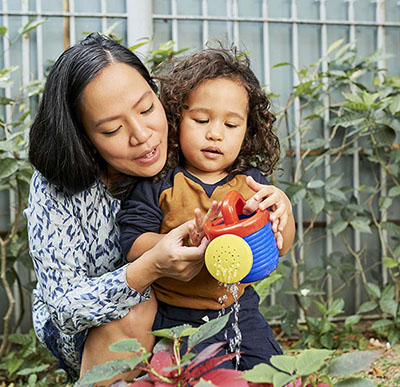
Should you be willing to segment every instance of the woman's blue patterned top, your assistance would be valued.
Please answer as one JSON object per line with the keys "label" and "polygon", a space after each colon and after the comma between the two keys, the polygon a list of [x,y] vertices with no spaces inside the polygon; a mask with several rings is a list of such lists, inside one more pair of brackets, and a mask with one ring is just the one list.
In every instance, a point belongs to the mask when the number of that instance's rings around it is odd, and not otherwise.
{"label": "woman's blue patterned top", "polygon": [[122,256],[119,241],[119,231],[115,218],[120,206],[119,201],[111,197],[105,185],[101,182],[97,182],[90,188],[80,193],[72,195],[65,192],[45,179],[41,174],[35,171],[31,181],[29,204],[25,212],[27,219],[30,250],[38,282],[34,293],[33,322],[36,333],[40,341],[49,347],[49,340],[46,326],[50,324],[57,329],[56,343],[52,342],[52,352],[59,352],[61,362],[79,374],[80,354],[76,346],[76,334],[84,340],[89,328],[102,325],[126,315],[132,306],[149,298],[149,287],[142,295],[131,288],[126,281],[126,262]]}

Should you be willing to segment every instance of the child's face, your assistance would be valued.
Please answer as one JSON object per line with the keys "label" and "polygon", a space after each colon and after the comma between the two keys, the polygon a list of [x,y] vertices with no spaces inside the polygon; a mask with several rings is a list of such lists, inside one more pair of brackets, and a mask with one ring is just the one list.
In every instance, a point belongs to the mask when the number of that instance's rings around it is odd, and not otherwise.
{"label": "child's face", "polygon": [[188,171],[206,183],[215,183],[227,175],[225,171],[228,166],[234,162],[240,151],[247,127],[248,107],[248,94],[244,87],[237,82],[227,78],[220,78],[204,81],[190,94],[187,102],[188,108],[183,110],[180,128],[180,146],[185,159],[185,165]]}

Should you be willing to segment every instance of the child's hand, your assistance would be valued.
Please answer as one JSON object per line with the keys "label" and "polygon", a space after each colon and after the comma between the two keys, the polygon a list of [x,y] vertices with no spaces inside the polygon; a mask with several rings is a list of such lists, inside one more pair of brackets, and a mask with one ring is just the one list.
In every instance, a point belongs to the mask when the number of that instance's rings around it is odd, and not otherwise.
{"label": "child's hand", "polygon": [[217,201],[213,201],[211,208],[208,210],[207,214],[203,217],[200,209],[196,208],[194,212],[195,217],[194,218],[192,224],[189,225],[189,244],[193,246],[199,246],[202,240],[205,235],[204,230],[204,224],[208,221],[212,221],[216,219],[219,215],[220,211],[220,205]]}
{"label": "child's hand", "polygon": [[246,179],[248,186],[257,193],[247,201],[243,211],[245,214],[249,214],[253,212],[258,208],[262,210],[267,209],[272,209],[270,219],[272,223],[272,229],[275,234],[277,240],[277,244],[279,249],[282,247],[283,243],[282,233],[287,225],[289,217],[292,217],[292,206],[286,194],[278,188],[272,185],[262,185],[255,181],[252,177],[248,176]]}

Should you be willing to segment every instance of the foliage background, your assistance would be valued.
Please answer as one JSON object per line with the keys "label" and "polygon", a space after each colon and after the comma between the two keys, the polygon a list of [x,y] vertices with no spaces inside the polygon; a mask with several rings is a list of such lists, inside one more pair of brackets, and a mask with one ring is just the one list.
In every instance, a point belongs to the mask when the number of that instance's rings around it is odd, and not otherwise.
{"label": "foliage background", "polygon": [[[303,240],[298,239],[273,276],[255,285],[263,301],[262,310],[269,321],[278,321],[283,333],[300,338],[299,345],[326,348],[361,347],[366,342],[357,325],[362,318],[373,319],[372,328],[380,338],[394,344],[400,340],[399,281],[400,260],[399,183],[400,78],[389,76],[381,66],[387,54],[378,51],[362,57],[357,55],[356,44],[336,41],[317,63],[296,70],[299,80],[282,107],[278,95],[270,94],[277,120],[276,127],[282,143],[282,170],[273,176],[274,183],[285,189],[294,204],[295,216],[298,206],[304,206],[305,221],[297,226],[304,227]],[[35,375],[48,370],[47,362],[41,363],[43,355],[31,332],[28,336],[15,334],[24,316],[31,314],[26,302],[34,285],[30,276],[31,264],[27,251],[25,223],[22,213],[27,201],[31,169],[26,159],[27,135],[43,85],[43,80],[32,80],[11,97],[3,96],[0,101],[8,113],[1,117],[2,135],[0,142],[0,190],[10,195],[11,219],[8,232],[3,232],[0,239],[1,267],[1,281],[7,300],[2,329],[3,336],[0,348],[0,369],[4,369],[10,379],[24,377],[35,383]],[[160,60],[167,61],[177,55],[173,43],[167,42],[148,55],[148,65],[155,70]],[[30,21],[14,36],[9,38],[7,29],[1,27],[0,32],[15,44],[42,23]],[[17,67],[9,66],[0,70],[0,87],[4,89],[12,84]],[[360,166],[360,183],[356,189],[349,179],[356,159]],[[356,292],[357,282],[363,291],[357,294],[359,307],[353,296]],[[354,239],[358,232],[361,237],[357,249]],[[14,316],[15,304],[19,303],[19,315]],[[288,63],[280,63],[275,67],[293,67]],[[331,254],[325,254],[327,244],[331,244]]]}

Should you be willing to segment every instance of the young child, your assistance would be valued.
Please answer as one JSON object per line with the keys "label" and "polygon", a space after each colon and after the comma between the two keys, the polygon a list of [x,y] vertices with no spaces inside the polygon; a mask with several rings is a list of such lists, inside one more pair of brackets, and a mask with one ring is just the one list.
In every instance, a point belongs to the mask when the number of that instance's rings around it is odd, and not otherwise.
{"label": "young child", "polygon": [[[160,98],[165,108],[169,125],[169,151],[166,172],[156,184],[149,180],[142,180],[122,204],[118,218],[121,228],[121,246],[128,260],[134,260],[150,248],[171,229],[193,218],[189,244],[198,245],[204,236],[202,228],[205,221],[217,217],[219,203],[230,190],[238,190],[247,201],[245,208],[246,213],[252,213],[258,208],[272,210],[271,218],[281,256],[288,251],[294,239],[295,228],[290,201],[280,189],[268,184],[262,172],[268,175],[272,173],[279,159],[279,142],[271,127],[275,119],[269,110],[269,102],[250,66],[248,58],[243,55],[239,56],[235,49],[208,48],[188,57],[175,66],[162,83]],[[204,265],[199,275],[187,282],[164,277],[152,284],[159,304],[154,329],[162,329],[187,323],[193,326],[198,326],[210,319],[216,318],[221,309],[230,310],[235,300],[233,295],[210,275]],[[259,297],[249,284],[238,284],[239,310],[238,322],[242,337],[239,370],[252,369],[257,363],[268,362],[270,356],[283,353],[274,339],[272,331],[258,309]],[[224,330],[195,348],[198,352],[213,342],[232,340],[236,334],[229,322]]]}

